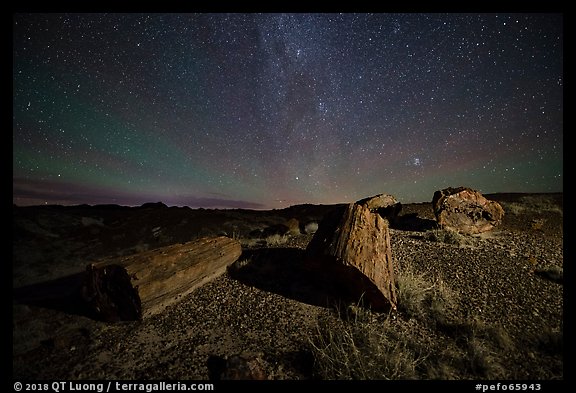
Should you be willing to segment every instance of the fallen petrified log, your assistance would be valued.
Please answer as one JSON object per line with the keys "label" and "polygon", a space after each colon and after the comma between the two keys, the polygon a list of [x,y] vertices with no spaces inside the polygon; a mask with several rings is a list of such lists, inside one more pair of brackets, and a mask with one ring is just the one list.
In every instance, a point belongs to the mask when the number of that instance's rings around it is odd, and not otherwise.
{"label": "fallen petrified log", "polygon": [[223,273],[227,267],[238,259],[242,252],[240,242],[224,236],[212,238],[204,238],[182,244],[173,245],[132,255],[103,260],[87,266],[86,277],[82,290],[83,298],[98,317],[106,321],[137,320],[157,313],[200,286]]}
{"label": "fallen petrified log", "polygon": [[480,192],[466,187],[460,187],[456,188],[448,188],[434,192],[432,205],[437,222],[443,228],[451,229],[464,234],[475,234],[485,232],[491,230],[496,226],[500,225],[504,216],[504,210],[498,202],[489,200],[483,196]]}
{"label": "fallen petrified log", "polygon": [[[325,276],[340,286],[349,289],[351,293],[362,296],[362,301],[373,310],[378,311],[396,310],[396,284],[390,242],[389,223],[376,212],[371,211],[371,198],[367,198],[340,209],[325,217],[307,248],[307,261],[312,269],[319,269],[326,272]],[[380,195],[372,198],[382,199]],[[379,205],[379,201],[375,201],[374,205]]]}

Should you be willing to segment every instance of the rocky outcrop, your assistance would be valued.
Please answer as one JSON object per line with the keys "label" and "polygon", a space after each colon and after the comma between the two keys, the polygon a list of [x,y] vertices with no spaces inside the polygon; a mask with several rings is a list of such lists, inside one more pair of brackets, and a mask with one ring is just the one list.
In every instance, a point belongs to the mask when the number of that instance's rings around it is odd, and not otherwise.
{"label": "rocky outcrop", "polygon": [[501,224],[504,214],[504,210],[498,202],[486,199],[480,192],[466,187],[460,187],[456,188],[448,188],[434,192],[432,204],[437,223],[443,228],[451,229],[464,234],[475,234],[488,231]]}
{"label": "rocky outcrop", "polygon": [[390,242],[389,223],[376,212],[371,211],[370,206],[376,211],[381,205],[381,195],[353,203],[328,215],[320,224],[318,230],[309,244],[306,251],[308,264],[314,269],[321,269],[325,271],[325,275],[337,285],[347,289],[358,296],[362,296],[363,302],[375,311],[384,311],[396,308],[396,286]]}
{"label": "rocky outcrop", "polygon": [[173,245],[122,257],[104,260],[87,266],[86,277],[82,290],[83,298],[100,319],[107,321],[138,320],[157,313],[200,286],[225,272],[226,268],[237,260],[242,252],[240,242],[227,237],[216,237],[214,238],[204,238],[182,244]]}

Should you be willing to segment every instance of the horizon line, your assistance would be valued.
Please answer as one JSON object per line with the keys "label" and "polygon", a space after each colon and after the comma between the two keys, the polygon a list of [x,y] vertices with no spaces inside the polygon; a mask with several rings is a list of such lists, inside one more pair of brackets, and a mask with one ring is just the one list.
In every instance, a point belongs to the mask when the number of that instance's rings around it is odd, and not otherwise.
{"label": "horizon line", "polygon": [[[24,207],[75,207],[86,206],[90,207],[107,206],[113,206],[129,208],[135,208],[144,207],[147,205],[156,205],[160,204],[167,208],[174,208],[172,207],[182,208],[212,210],[253,210],[258,211],[281,210],[296,206],[308,205],[319,206],[328,206],[348,204],[353,202],[321,203],[310,203],[306,202],[293,204],[280,208],[269,208],[227,207],[215,205],[209,207],[207,206],[192,206],[183,204],[181,205],[176,204],[172,205],[168,205],[161,201],[151,201],[140,204],[97,203],[93,204],[85,203],[70,204],[48,203],[48,202],[36,204],[18,204],[13,201],[13,207],[23,208]],[[484,196],[489,195],[523,194],[530,195],[557,194],[563,194],[563,191],[529,192],[519,192],[512,191],[508,192],[501,192],[483,193]],[[430,201],[410,202],[397,201],[404,205],[414,204],[431,203],[431,199]],[[252,205],[260,205],[255,203]]]}

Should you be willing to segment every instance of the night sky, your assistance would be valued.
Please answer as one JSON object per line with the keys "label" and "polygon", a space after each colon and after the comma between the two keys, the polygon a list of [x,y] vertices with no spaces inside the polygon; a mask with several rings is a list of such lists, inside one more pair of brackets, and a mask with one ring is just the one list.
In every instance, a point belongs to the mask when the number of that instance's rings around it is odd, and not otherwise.
{"label": "night sky", "polygon": [[269,209],[304,203],[325,204],[349,202],[380,193],[393,194],[401,203],[431,202],[434,191],[447,187],[466,186],[485,192],[563,192],[563,14],[177,14],[13,14],[13,201],[16,205],[106,203],[133,205],[161,201],[170,206]]}

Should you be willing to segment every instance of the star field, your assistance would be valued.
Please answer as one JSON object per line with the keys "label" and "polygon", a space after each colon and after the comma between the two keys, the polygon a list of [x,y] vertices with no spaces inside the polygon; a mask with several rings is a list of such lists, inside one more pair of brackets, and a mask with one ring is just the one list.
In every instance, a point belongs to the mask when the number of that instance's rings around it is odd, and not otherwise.
{"label": "star field", "polygon": [[404,203],[431,201],[434,191],[449,186],[468,186],[483,192],[555,192],[563,190],[563,19],[561,14],[69,14],[36,14],[13,15],[13,202],[19,205],[52,203],[137,205],[158,201],[178,206],[269,209],[304,203],[346,203],[380,193],[390,193]]}

